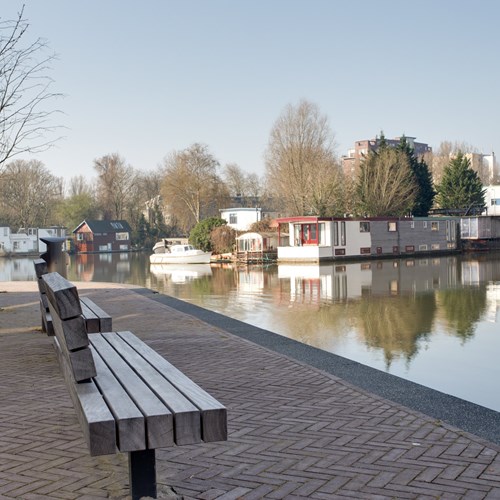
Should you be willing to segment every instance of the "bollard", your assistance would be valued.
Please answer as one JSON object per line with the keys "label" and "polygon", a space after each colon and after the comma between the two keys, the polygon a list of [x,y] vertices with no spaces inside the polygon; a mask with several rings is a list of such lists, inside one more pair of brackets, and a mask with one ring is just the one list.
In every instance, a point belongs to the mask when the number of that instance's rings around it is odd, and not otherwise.
{"label": "bollard", "polygon": [[47,237],[39,239],[46,244],[47,248],[46,252],[40,255],[41,258],[46,261],[47,264],[48,272],[58,272],[61,276],[66,277],[66,269],[67,255],[65,251],[63,251],[63,244],[66,238],[62,237]]}

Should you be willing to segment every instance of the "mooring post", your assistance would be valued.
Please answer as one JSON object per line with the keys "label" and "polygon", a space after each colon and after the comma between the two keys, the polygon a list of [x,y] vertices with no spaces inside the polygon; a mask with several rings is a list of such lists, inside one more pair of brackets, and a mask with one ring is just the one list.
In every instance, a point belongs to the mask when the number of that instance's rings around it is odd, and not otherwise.
{"label": "mooring post", "polygon": [[63,244],[66,238],[62,237],[45,237],[40,239],[47,247],[46,252],[40,255],[40,257],[47,262],[47,267],[49,272],[57,272],[64,277],[66,277],[66,252],[63,251]]}

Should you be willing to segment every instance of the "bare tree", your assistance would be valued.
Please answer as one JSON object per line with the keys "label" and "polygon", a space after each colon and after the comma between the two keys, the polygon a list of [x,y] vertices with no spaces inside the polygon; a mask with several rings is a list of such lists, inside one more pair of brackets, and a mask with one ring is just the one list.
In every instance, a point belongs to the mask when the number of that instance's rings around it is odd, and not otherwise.
{"label": "bare tree", "polygon": [[38,38],[33,41],[28,40],[28,23],[23,17],[24,6],[16,19],[0,21],[0,171],[4,169],[7,160],[22,153],[34,153],[43,151],[50,147],[57,139],[50,140],[47,136],[58,127],[49,125],[52,117],[58,110],[51,110],[51,102],[62,94],[50,92],[52,81],[48,74],[54,55],[47,55],[48,45],[43,39]]}
{"label": "bare tree", "polygon": [[14,160],[6,165],[0,179],[0,202],[4,216],[12,227],[23,228],[42,226],[53,223],[52,216],[57,208],[58,203],[62,200],[62,179],[53,176],[41,162],[34,160],[30,161]]}
{"label": "bare tree", "polygon": [[274,196],[282,200],[288,213],[295,215],[324,215],[335,210],[334,185],[339,181],[338,170],[334,149],[334,138],[329,126],[327,117],[321,114],[317,106],[303,99],[297,106],[288,105],[275,123],[270,135],[266,156],[266,168],[268,188]]}
{"label": "bare tree", "polygon": [[130,205],[136,194],[136,171],[129,165],[127,165],[125,159],[115,153],[94,160],[94,167],[98,175],[97,188],[97,193],[98,201],[102,208],[105,219],[123,219],[127,213],[127,209]]}
{"label": "bare tree", "polygon": [[218,162],[209,151],[206,145],[196,143],[181,152],[175,152],[165,159],[165,175],[162,187],[162,193],[164,201],[169,204],[172,215],[186,233],[197,223],[207,217],[219,215],[218,210],[228,197],[228,193],[217,172]]}
{"label": "bare tree", "polygon": [[69,184],[68,193],[70,197],[74,196],[83,195],[89,195],[93,196],[95,191],[94,185],[90,182],[83,176],[79,175],[80,176],[75,176],[70,178]]}
{"label": "bare tree", "polygon": [[226,164],[224,171],[224,179],[230,195],[238,198],[242,206],[255,206],[255,204],[259,202],[259,199],[262,193],[262,181],[256,173],[246,173],[235,163]]}
{"label": "bare tree", "polygon": [[356,187],[358,206],[357,210],[359,215],[374,216],[401,216],[407,214],[414,205],[415,195],[418,189],[407,155],[401,150],[386,146],[375,152],[371,152],[362,161]]}
{"label": "bare tree", "polygon": [[243,197],[247,196],[247,177],[244,171],[235,163],[230,163],[225,166],[224,171],[224,179],[229,190],[231,196],[239,197]]}

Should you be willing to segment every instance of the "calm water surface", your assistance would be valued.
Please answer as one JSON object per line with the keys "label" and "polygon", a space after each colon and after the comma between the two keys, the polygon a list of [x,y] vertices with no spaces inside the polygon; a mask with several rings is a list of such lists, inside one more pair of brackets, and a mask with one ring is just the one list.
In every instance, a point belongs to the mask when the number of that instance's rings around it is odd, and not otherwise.
{"label": "calm water surface", "polygon": [[[121,282],[141,285],[379,369],[496,410],[500,412],[500,393],[497,386],[500,379],[500,337],[498,308],[500,304],[500,253],[479,256],[459,256],[404,260],[387,260],[325,265],[285,265],[242,267],[231,265],[150,266],[147,254],[112,254],[72,256],[68,270],[68,279],[75,280]],[[0,259],[0,281],[34,279],[32,259]]]}

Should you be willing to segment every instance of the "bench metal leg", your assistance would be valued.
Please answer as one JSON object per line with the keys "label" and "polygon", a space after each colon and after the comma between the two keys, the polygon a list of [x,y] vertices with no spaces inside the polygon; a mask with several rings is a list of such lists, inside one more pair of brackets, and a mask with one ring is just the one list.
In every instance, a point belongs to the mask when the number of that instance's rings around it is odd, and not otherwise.
{"label": "bench metal leg", "polygon": [[132,500],[138,500],[143,497],[157,498],[156,468],[155,453],[154,449],[135,451],[129,453],[129,474],[130,488]]}

